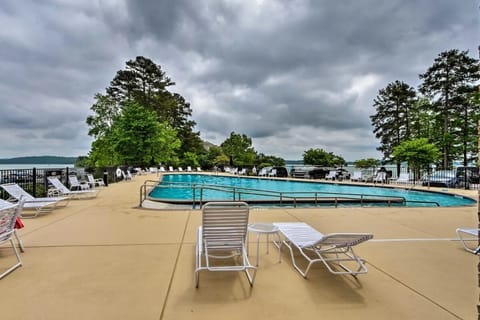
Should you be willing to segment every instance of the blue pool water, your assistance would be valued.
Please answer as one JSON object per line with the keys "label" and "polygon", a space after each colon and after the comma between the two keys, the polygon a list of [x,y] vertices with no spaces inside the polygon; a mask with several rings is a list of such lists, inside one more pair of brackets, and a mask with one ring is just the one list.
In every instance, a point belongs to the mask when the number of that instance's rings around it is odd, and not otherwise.
{"label": "blue pool water", "polygon": [[295,202],[299,203],[306,202],[311,203],[315,201],[328,203],[331,205],[335,198],[344,200],[342,205],[352,205],[361,201],[368,205],[434,206],[470,206],[476,204],[475,200],[461,196],[443,193],[401,189],[401,188],[362,186],[355,185],[272,179],[196,174],[164,174],[161,182],[149,194],[150,199],[155,200],[174,203],[192,203],[195,197],[195,201],[242,200],[249,202],[266,203],[281,203]]}

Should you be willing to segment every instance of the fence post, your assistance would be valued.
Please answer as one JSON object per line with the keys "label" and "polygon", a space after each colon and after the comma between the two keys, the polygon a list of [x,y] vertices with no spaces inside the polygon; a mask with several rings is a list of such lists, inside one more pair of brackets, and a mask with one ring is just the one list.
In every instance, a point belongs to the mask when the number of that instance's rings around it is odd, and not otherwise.
{"label": "fence post", "polygon": [[36,189],[37,181],[36,168],[34,167],[32,171],[33,184],[32,188],[32,192],[35,198],[37,196],[36,191],[37,187]]}

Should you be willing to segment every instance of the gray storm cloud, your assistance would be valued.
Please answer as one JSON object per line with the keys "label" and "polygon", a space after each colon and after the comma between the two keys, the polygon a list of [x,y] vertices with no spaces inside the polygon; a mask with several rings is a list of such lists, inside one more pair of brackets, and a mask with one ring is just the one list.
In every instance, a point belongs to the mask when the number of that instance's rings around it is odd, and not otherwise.
{"label": "gray storm cloud", "polygon": [[117,71],[124,68],[126,61],[142,55],[159,64],[176,84],[172,89],[191,103],[194,119],[203,139],[220,144],[233,131],[251,136],[257,151],[290,159],[299,159],[308,148],[322,148],[340,155],[349,160],[381,156],[376,150],[378,142],[373,135],[369,117],[374,111],[372,103],[379,90],[394,80],[402,80],[416,87],[419,83],[418,74],[425,72],[439,53],[452,48],[469,49],[472,57],[478,44],[478,12],[474,0],[458,5],[456,1],[380,1],[250,1],[51,1],[0,1],[2,71],[0,75],[0,132],[3,136],[0,157],[42,154],[52,154],[70,156],[87,155],[91,142],[85,122],[95,93],[104,91]]}

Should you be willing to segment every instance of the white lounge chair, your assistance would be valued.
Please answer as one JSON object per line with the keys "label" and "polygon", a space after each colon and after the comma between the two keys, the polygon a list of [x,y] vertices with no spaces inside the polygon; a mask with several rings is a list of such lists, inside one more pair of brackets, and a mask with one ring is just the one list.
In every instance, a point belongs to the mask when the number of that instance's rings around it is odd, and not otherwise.
{"label": "white lounge chair", "polygon": [[271,169],[269,173],[268,172],[268,176],[272,177],[276,177],[277,175],[277,170],[275,169]]}
{"label": "white lounge chair", "polygon": [[105,184],[102,178],[94,178],[92,174],[87,174],[88,184],[89,184],[91,188],[95,188],[97,186],[102,187],[100,186],[105,186]]}
{"label": "white lounge chair", "polygon": [[192,170],[191,166],[187,166],[186,172],[187,171],[188,172],[192,172]]}
{"label": "white lounge chair", "polygon": [[362,172],[360,171],[354,171],[352,176],[350,180],[353,181],[362,181]]}
{"label": "white lounge chair", "polygon": [[[278,226],[281,233],[285,239],[281,242],[289,248],[293,265],[296,270],[304,277],[306,278],[311,267],[314,263],[321,262],[325,265],[330,272],[334,274],[349,274],[353,276],[367,272],[364,260],[355,254],[352,247],[373,238],[373,235],[368,233],[334,233],[325,235],[319,232],[306,223],[292,222],[294,223],[273,223]],[[295,261],[294,248],[298,250],[300,253],[308,262],[306,269],[302,270]]]}
{"label": "white lounge chair", "polygon": [[155,167],[150,167],[149,170],[150,173],[157,173],[158,169]]}
{"label": "white lounge chair", "polygon": [[[16,183],[10,183],[6,184],[0,185],[11,197],[13,199],[20,201],[23,197],[25,200],[24,209],[28,208],[32,202],[36,210],[37,208],[37,213],[35,216],[41,211],[50,211],[54,208],[61,204],[65,207],[69,201],[69,197],[62,197],[64,196],[56,197],[34,197],[27,192]],[[38,211],[38,207],[40,207],[40,211]],[[45,210],[41,210],[42,208]]]}
{"label": "white lounge chair", "polygon": [[330,170],[328,174],[325,177],[326,180],[335,180],[336,176],[336,172],[337,174],[336,170]]}
{"label": "white lounge chair", "polygon": [[126,170],[126,172],[122,170],[121,173],[124,181],[132,181],[133,179],[133,177],[130,171],[128,170]]}
{"label": "white lounge chair", "polygon": [[[56,206],[58,201],[34,201],[32,202],[24,202],[20,212],[19,211],[19,216],[23,218],[32,218],[37,216],[42,213],[47,213],[52,211]],[[14,203],[1,199],[0,200],[0,209],[6,207],[17,204],[18,202]],[[35,213],[25,213],[25,210],[35,210]]]}
{"label": "white lounge chair", "polygon": [[174,170],[172,166],[169,166],[169,172],[173,172]]}
{"label": "white lounge chair", "polygon": [[77,190],[73,191],[69,189],[56,177],[49,177],[47,178],[54,188],[48,191],[48,195],[59,196],[66,196],[72,199],[87,199],[94,198],[98,195],[99,191],[98,189],[81,190]]}
{"label": "white lounge chair", "polygon": [[[479,233],[480,229],[476,228],[458,228],[457,227],[456,232],[465,250],[472,253],[476,254],[480,254],[480,247],[478,242],[479,240]],[[474,247],[467,245],[467,241],[475,241],[476,247]]]}
{"label": "white lounge chair", "polygon": [[409,173],[400,173],[399,177],[396,179],[391,181],[397,184],[401,183],[406,184],[408,184],[410,181],[410,177]]}
{"label": "white lounge chair", "polygon": [[[202,209],[202,225],[198,229],[197,235],[196,254],[195,284],[198,289],[199,283],[199,273],[204,270],[213,271],[244,271],[251,286],[253,286],[256,273],[256,268],[250,264],[247,254],[246,245],[247,230],[248,226],[249,210],[248,204],[241,202],[211,202],[204,205]],[[214,263],[220,259],[223,263]],[[253,270],[253,274],[249,273]]]}
{"label": "white lounge chair", "polygon": [[373,180],[374,183],[386,183],[387,176],[386,172],[382,171],[381,171],[377,173]]}
{"label": "white lounge chair", "polygon": [[201,167],[197,167],[196,171],[197,169],[197,172],[201,172],[202,171]]}
{"label": "white lounge chair", "polygon": [[79,181],[76,175],[69,175],[68,178],[71,188],[77,190],[87,190],[90,188],[88,183]]}

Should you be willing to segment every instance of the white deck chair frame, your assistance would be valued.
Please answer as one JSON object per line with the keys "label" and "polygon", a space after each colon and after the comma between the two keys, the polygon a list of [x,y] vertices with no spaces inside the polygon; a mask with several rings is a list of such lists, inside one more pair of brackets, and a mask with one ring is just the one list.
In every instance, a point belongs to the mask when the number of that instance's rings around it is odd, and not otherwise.
{"label": "white deck chair frame", "polygon": [[48,181],[53,185],[54,189],[49,190],[48,194],[54,196],[65,196],[70,197],[73,199],[88,199],[95,198],[98,194],[99,190],[77,190],[73,191],[69,189],[56,177],[47,177]]}
{"label": "white deck chair frame", "polygon": [[[480,230],[477,228],[458,228],[457,227],[456,232],[465,250],[472,253],[476,254],[480,253],[479,237],[479,232]],[[472,247],[467,245],[467,241],[476,241],[477,247]]]}
{"label": "white deck chair frame", "polygon": [[19,212],[17,209],[18,205],[14,205],[7,208],[0,209],[0,243],[3,243],[9,241],[14,251],[17,260],[15,264],[4,271],[0,275],[0,279],[1,279],[22,265],[21,259],[17,249],[13,241],[12,236],[17,236],[15,230],[15,226],[16,218]]}
{"label": "white deck chair frame", "polygon": [[87,190],[90,188],[88,183],[79,181],[76,175],[69,175],[68,178],[68,180],[72,189],[81,190]]}
{"label": "white deck chair frame", "polygon": [[400,173],[399,177],[396,179],[392,181],[396,183],[397,184],[409,184],[410,182],[410,177],[409,173]]}
{"label": "white deck chair frame", "polygon": [[354,172],[350,180],[353,181],[361,181],[362,179],[362,172],[360,171],[354,171]]}
{"label": "white deck chair frame", "polygon": [[[39,215],[39,214],[51,212],[55,207],[57,203],[56,201],[45,202],[39,201],[35,201],[33,202],[24,202],[23,206],[22,206],[22,210],[20,211],[19,216],[23,218],[33,218]],[[7,201],[0,199],[0,208],[7,206],[12,204],[12,202]],[[23,209],[30,210],[35,210],[35,212],[33,213],[26,213]]]}
{"label": "white deck chair frame", "polygon": [[70,199],[67,197],[41,197],[37,198],[32,196],[17,184],[15,183],[10,183],[1,185],[0,185],[10,196],[10,200],[19,201],[22,197],[26,200],[22,209],[33,209],[37,211],[33,214],[26,215],[24,211],[22,213],[22,218],[32,218],[37,216],[41,213],[47,213],[60,206],[58,204],[64,204],[61,206],[67,206]]}
{"label": "white deck chair frame", "polygon": [[328,179],[335,180],[336,178],[336,170],[330,170],[328,174],[325,177],[326,180],[330,180]]}
{"label": "white deck chair frame", "polygon": [[[292,222],[294,223],[273,223],[279,227],[281,233],[285,238],[280,245],[284,244],[289,248],[292,261],[294,268],[306,279],[313,264],[320,262],[324,264],[331,273],[339,275],[345,274],[349,274],[355,277],[359,274],[367,273],[367,268],[365,264],[365,260],[361,258],[354,252],[353,247],[374,237],[372,234],[364,233],[334,233],[325,235],[319,232],[306,223]],[[296,263],[294,249],[297,249],[300,253],[308,262],[307,266],[304,270]]]}
{"label": "white deck chair frame", "polygon": [[[243,202],[211,202],[204,205],[202,209],[202,226],[198,227],[196,250],[195,285],[198,289],[199,281],[200,271],[206,270],[211,271],[244,271],[250,285],[253,286],[257,269],[250,262],[247,255],[246,245],[249,211],[248,204]],[[215,262],[216,259],[221,259],[224,263],[218,266]],[[233,261],[228,265],[226,261]]]}
{"label": "white deck chair frame", "polygon": [[[12,203],[2,199],[0,199],[0,210],[11,208],[15,208],[16,212],[17,211],[16,215],[17,217],[21,217],[22,209],[23,209],[24,201],[23,199],[21,200],[17,203]],[[14,230],[14,235],[18,243],[19,249],[20,247],[21,252],[24,252],[24,248],[23,243],[18,235],[15,228]]]}
{"label": "white deck chair frame", "polygon": [[91,174],[87,174],[88,184],[89,184],[91,188],[95,188],[96,186],[100,187],[105,186],[105,184],[102,178],[93,178],[95,177]]}

